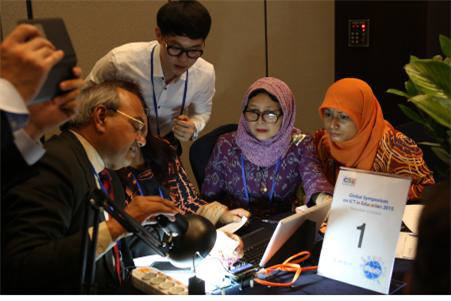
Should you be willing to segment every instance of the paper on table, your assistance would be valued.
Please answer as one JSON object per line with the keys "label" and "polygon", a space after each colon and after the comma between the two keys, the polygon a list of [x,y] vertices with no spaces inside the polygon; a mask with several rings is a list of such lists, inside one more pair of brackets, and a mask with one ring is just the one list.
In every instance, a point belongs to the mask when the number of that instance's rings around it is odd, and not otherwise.
{"label": "paper on table", "polygon": [[407,205],[405,208],[402,220],[409,230],[416,234],[418,233],[418,225],[420,216],[423,209],[424,205]]}
{"label": "paper on table", "polygon": [[396,250],[396,258],[406,259],[410,259],[411,260],[415,259],[416,253],[416,249],[417,245],[418,237],[410,233],[404,232],[400,232],[400,236],[398,242]]}
{"label": "paper on table", "polygon": [[233,222],[226,225],[217,230],[220,230],[226,232],[233,233],[240,229],[247,221],[248,220],[247,217],[243,216],[240,222]]}
{"label": "paper on table", "polygon": [[210,253],[210,255],[215,254],[219,252],[223,253],[228,251],[226,250],[229,250],[232,252],[235,250],[239,243],[239,241],[233,239],[227,236],[222,230],[218,229],[217,232],[217,236],[214,247],[213,248]]}

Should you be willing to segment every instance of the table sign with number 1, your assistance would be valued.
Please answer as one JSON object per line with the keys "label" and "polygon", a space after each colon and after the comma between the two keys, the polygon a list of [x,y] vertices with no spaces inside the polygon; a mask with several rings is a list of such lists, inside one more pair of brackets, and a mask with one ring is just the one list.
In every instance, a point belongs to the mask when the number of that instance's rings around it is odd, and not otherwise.
{"label": "table sign with number 1", "polygon": [[317,274],[333,279],[382,293],[388,294],[390,285],[395,255],[403,213],[411,181],[411,178],[347,168],[341,168],[336,183],[327,228],[322,247]]}

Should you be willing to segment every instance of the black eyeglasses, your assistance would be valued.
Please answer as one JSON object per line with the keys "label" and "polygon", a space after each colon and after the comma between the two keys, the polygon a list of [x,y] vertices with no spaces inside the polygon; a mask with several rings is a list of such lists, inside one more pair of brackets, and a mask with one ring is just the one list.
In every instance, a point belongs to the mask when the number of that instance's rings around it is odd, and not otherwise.
{"label": "black eyeglasses", "polygon": [[186,53],[187,57],[191,59],[196,59],[202,56],[203,54],[203,50],[201,49],[186,49],[182,47],[175,45],[169,45],[165,42],[164,41],[167,52],[170,56],[180,57],[183,53]]}
{"label": "black eyeglasses", "polygon": [[137,133],[142,137],[146,138],[145,132],[145,126],[144,122],[121,111],[117,109],[108,109],[114,112],[118,113],[123,116],[127,118],[130,122]]}
{"label": "black eyeglasses", "polygon": [[276,112],[272,111],[267,111],[261,112],[257,110],[249,110],[246,108],[243,112],[245,119],[249,122],[257,122],[261,115],[264,122],[271,123],[276,123],[281,116],[283,115],[281,111]]}

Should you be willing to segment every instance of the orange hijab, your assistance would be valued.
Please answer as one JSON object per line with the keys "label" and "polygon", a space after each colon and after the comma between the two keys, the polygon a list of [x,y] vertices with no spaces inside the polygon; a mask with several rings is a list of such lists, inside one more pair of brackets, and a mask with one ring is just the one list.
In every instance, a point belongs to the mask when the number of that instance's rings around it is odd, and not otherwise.
{"label": "orange hijab", "polygon": [[325,142],[330,148],[331,154],[335,160],[347,167],[356,168],[366,170],[371,170],[378,148],[380,140],[382,139],[384,132],[387,128],[393,129],[389,122],[384,120],[383,114],[379,103],[374,95],[370,86],[365,82],[361,80],[353,78],[346,78],[338,81],[331,85],[328,89],[319,110],[321,118],[323,119],[323,110],[327,108],[335,109],[348,114],[354,123],[357,129],[356,135],[348,141],[337,143],[331,140],[328,132],[326,130]]}

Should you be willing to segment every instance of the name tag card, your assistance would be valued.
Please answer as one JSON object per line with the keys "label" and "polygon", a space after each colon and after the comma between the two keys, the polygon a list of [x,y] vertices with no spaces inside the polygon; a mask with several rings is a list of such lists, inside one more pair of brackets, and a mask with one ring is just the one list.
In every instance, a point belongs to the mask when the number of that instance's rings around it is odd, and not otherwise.
{"label": "name tag card", "polygon": [[410,178],[346,168],[341,168],[335,187],[326,233],[324,239],[317,274],[333,279],[382,293],[388,294],[390,285],[396,248],[400,231],[401,222],[411,180]]}

